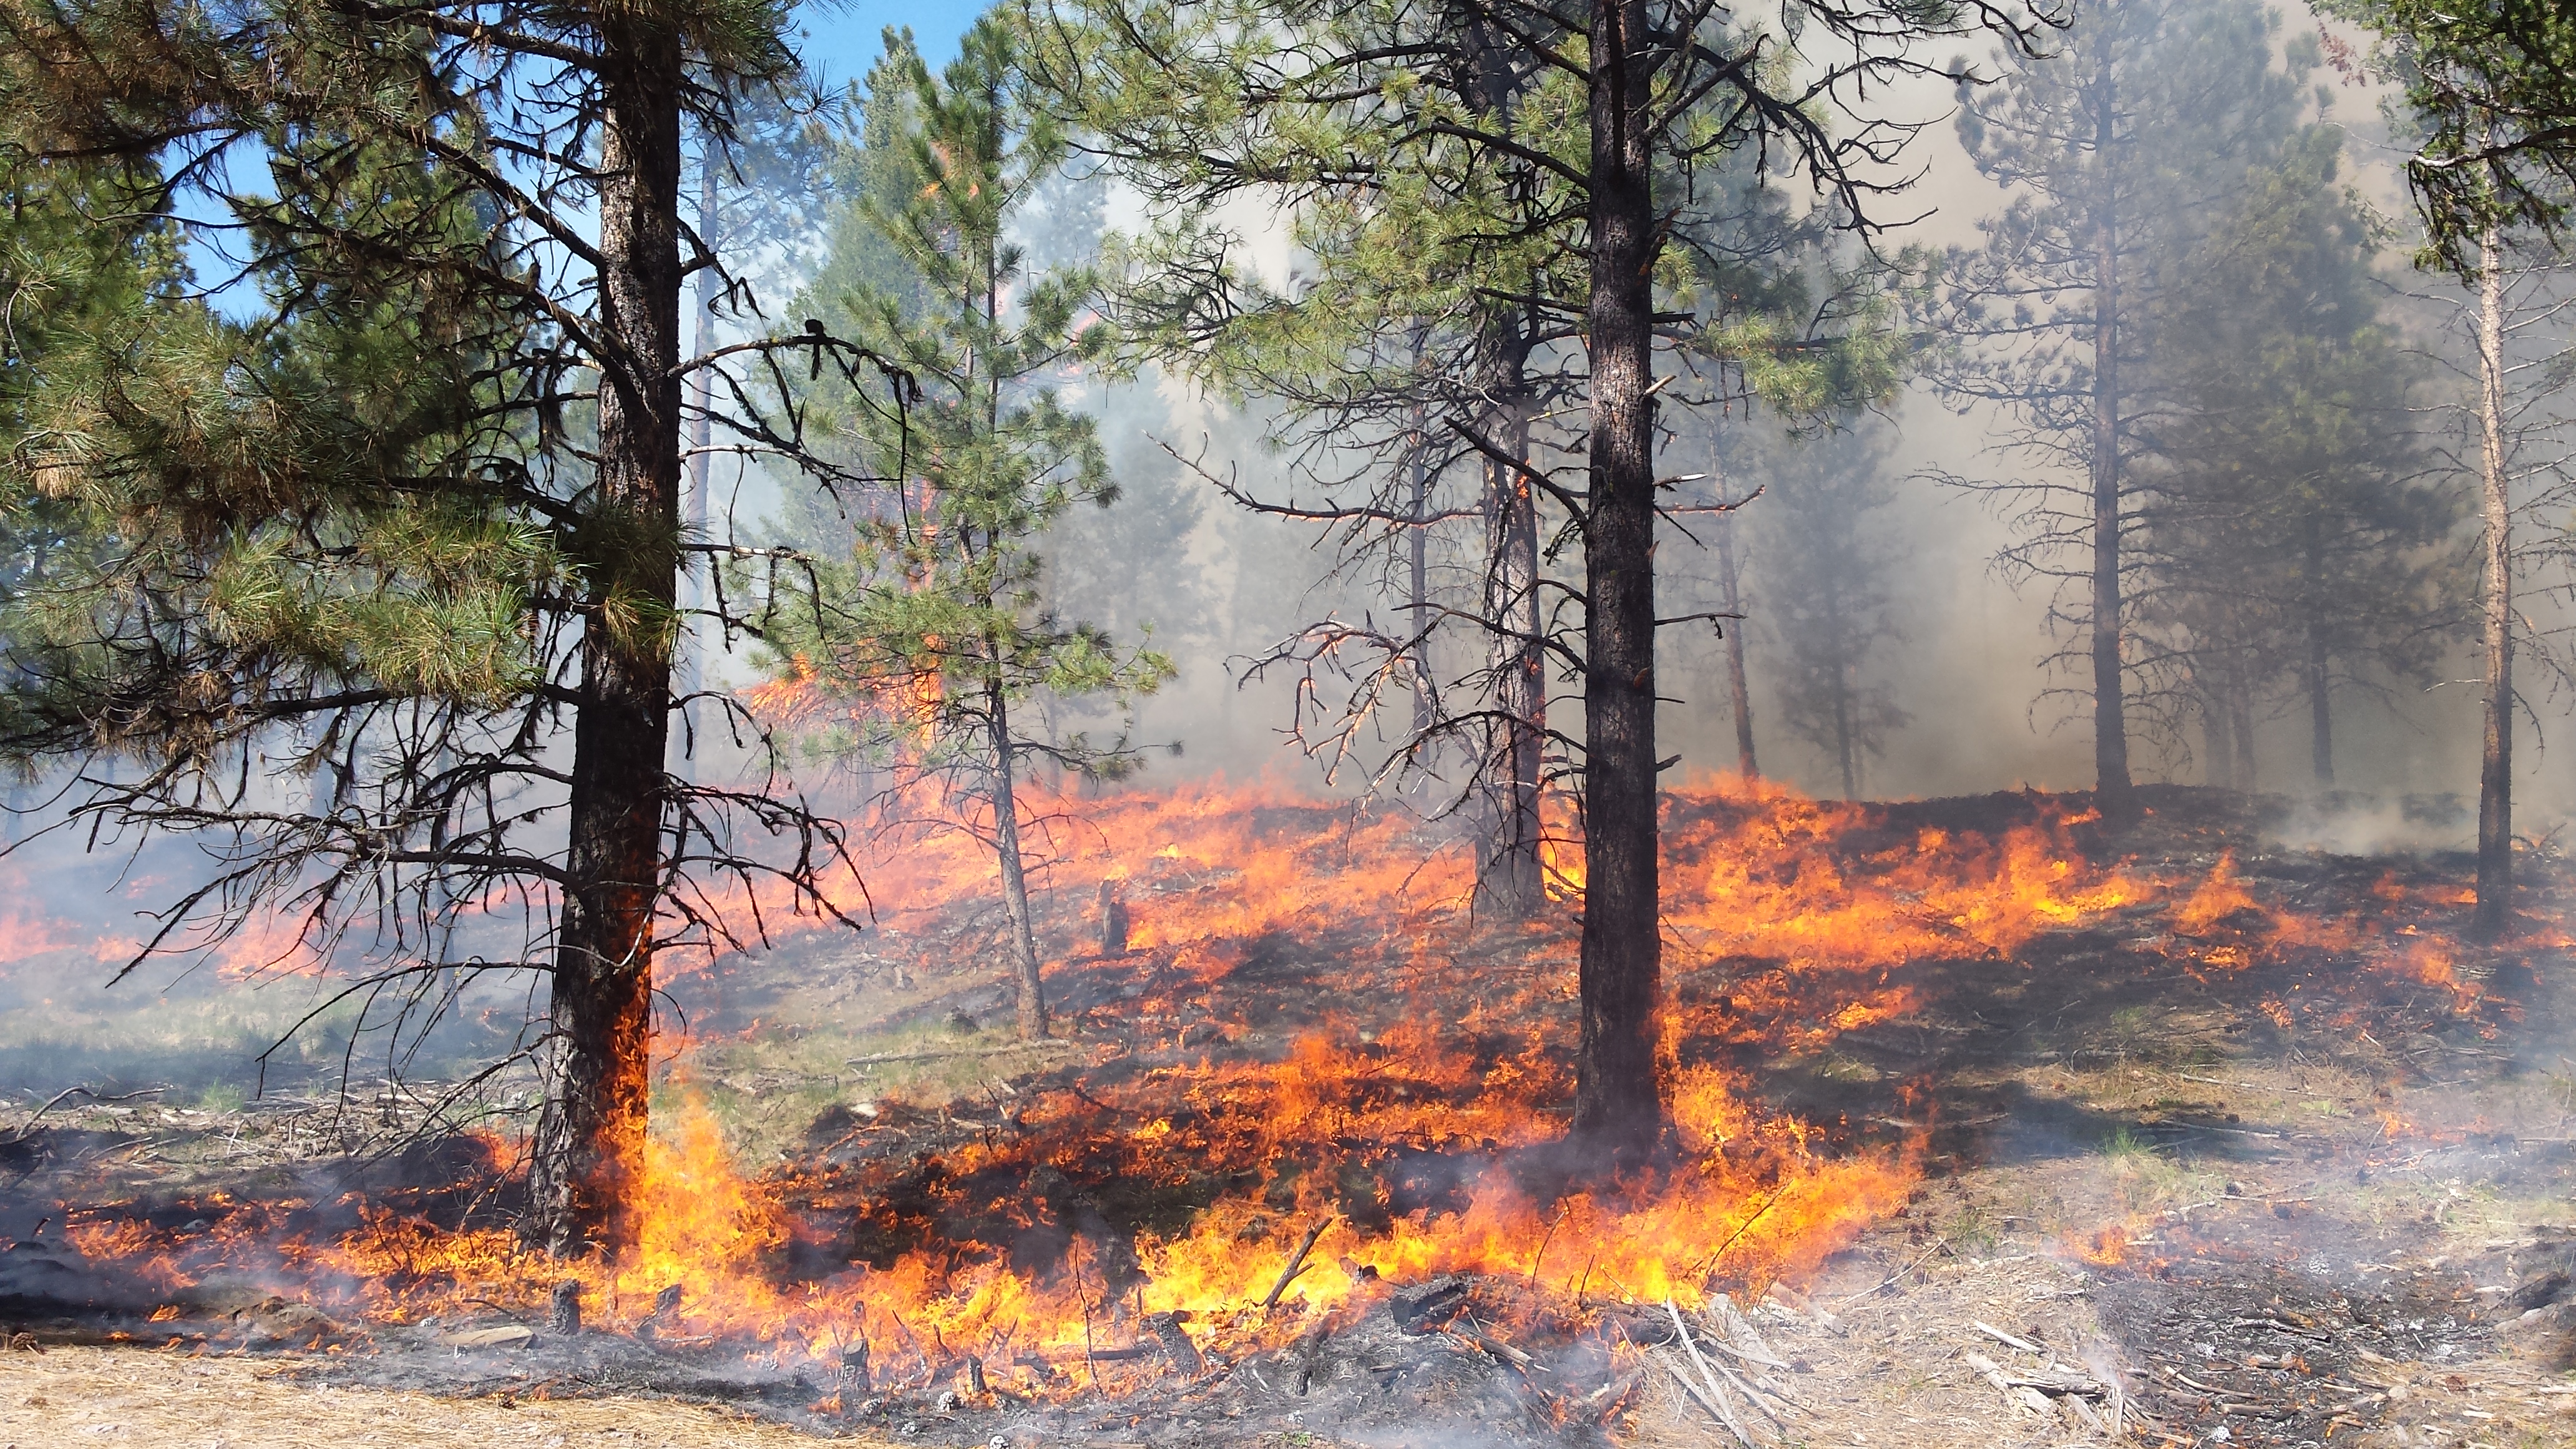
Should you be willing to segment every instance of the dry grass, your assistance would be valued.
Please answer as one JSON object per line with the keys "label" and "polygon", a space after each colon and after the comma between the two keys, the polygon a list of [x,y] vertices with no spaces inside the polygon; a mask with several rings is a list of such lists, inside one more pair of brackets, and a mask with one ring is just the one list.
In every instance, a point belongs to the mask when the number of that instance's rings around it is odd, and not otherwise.
{"label": "dry grass", "polygon": [[294,1380],[295,1364],[269,1359],[182,1356],[132,1349],[57,1347],[43,1353],[15,1352],[0,1356],[0,1449],[371,1449],[744,1449],[811,1444],[812,1436],[722,1409],[646,1399],[563,1400],[444,1399],[416,1393],[319,1386]]}

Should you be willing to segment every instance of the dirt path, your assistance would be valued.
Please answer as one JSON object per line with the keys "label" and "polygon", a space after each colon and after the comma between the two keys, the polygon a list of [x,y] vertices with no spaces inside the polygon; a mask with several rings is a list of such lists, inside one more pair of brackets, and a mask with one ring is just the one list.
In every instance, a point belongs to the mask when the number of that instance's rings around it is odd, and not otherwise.
{"label": "dirt path", "polygon": [[813,1443],[813,1437],[724,1409],[643,1399],[514,1401],[501,1398],[450,1400],[421,1394],[323,1386],[296,1380],[299,1362],[271,1357],[187,1357],[136,1349],[58,1346],[41,1353],[19,1351],[0,1355],[0,1449],[371,1449],[760,1449]]}

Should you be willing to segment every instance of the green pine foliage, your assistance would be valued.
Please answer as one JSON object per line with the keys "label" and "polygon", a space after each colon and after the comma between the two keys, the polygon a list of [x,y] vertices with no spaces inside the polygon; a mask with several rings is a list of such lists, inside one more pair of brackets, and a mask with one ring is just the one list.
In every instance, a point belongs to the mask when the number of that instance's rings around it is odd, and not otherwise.
{"label": "green pine foliage", "polygon": [[[856,414],[849,445],[895,483],[889,492],[853,499],[854,554],[818,566],[820,610],[782,603],[771,632],[773,664],[856,706],[830,748],[878,762],[991,768],[992,695],[1011,705],[1040,692],[1062,699],[1148,695],[1172,674],[1170,659],[1150,649],[1122,647],[1096,626],[1063,619],[1046,605],[1038,540],[1079,504],[1106,508],[1120,497],[1092,419],[1065,402],[1058,385],[1097,354],[1102,336],[1088,309],[1097,278],[1079,266],[1030,275],[1007,229],[1017,210],[1064,162],[1064,145],[1051,123],[1019,102],[1009,26],[989,18],[966,35],[958,60],[935,77],[906,38],[894,36],[871,81],[872,119],[864,175],[855,218],[869,238],[842,243],[814,296],[837,327],[906,370],[914,387],[901,415],[869,409]],[[1136,762],[1128,745],[1066,741],[1042,747],[1076,768],[1114,773]],[[880,129],[874,119],[891,111],[904,119]],[[1010,749],[1041,749],[1014,736]]]}

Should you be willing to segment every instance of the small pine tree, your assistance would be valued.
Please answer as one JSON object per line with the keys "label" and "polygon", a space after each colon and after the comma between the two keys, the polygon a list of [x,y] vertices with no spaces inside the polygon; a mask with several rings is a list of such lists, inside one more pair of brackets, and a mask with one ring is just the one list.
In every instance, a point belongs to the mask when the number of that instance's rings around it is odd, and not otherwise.
{"label": "small pine tree", "polygon": [[1066,155],[1060,134],[1022,101],[1010,26],[989,16],[964,36],[959,57],[935,78],[906,36],[891,34],[871,89],[905,97],[881,161],[906,183],[870,190],[860,207],[863,221],[896,263],[894,277],[840,274],[844,289],[831,305],[852,336],[907,369],[916,383],[904,417],[862,414],[855,441],[896,483],[897,491],[857,520],[854,556],[819,572],[815,608],[781,607],[773,664],[846,708],[847,728],[826,742],[909,779],[962,783],[973,807],[965,822],[992,843],[1000,871],[1021,1036],[1044,1035],[1046,1011],[1027,893],[1018,792],[1023,760],[1036,755],[1088,772],[1121,772],[1136,761],[1127,740],[1039,739],[1027,728],[1031,696],[1136,698],[1170,678],[1172,662],[1147,647],[1124,648],[1095,626],[1063,620],[1045,606],[1036,540],[1079,502],[1106,507],[1118,497],[1091,419],[1066,407],[1052,383],[1089,354],[1093,340],[1083,324],[1096,281],[1080,267],[1031,276],[1008,232],[1016,211],[1048,181]]}

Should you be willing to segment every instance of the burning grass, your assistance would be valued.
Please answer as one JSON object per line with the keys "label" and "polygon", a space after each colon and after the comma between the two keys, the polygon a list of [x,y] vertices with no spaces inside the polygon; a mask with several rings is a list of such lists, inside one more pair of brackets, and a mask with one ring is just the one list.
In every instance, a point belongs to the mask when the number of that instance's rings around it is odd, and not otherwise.
{"label": "burning grass", "polygon": [[[680,984],[684,997],[731,999],[676,1066],[629,1255],[556,1265],[521,1252],[500,1211],[511,1144],[477,1141],[430,1186],[85,1205],[70,1241],[185,1328],[216,1284],[248,1285],[311,1305],[310,1348],[428,1323],[435,1332],[538,1318],[561,1279],[580,1282],[592,1326],[802,1374],[820,1408],[893,1386],[1040,1399],[1145,1388],[1179,1361],[1250,1362],[1355,1323],[1394,1289],[1455,1275],[1516,1288],[1491,1300],[1497,1330],[1531,1346],[1609,1343],[1619,1305],[1759,1298],[1901,1212],[1983,1122],[1974,1072],[1926,1073],[1890,1045],[1928,1029],[1966,984],[2019,1010],[2069,950],[2107,953],[2137,999],[2060,1038],[2043,1014],[2023,1039],[2085,1071],[2171,1048],[2178,992],[2247,993],[2279,1040],[2368,1029],[2397,993],[2432,1015],[2491,1032],[2512,1013],[2458,968],[2456,885],[2378,867],[2362,889],[2319,890],[2334,865],[2205,851],[2214,827],[2173,820],[2116,838],[2079,805],[2026,795],[1898,807],[1820,804],[1771,787],[1694,786],[1668,798],[1666,1061],[1679,1133],[1666,1166],[1613,1186],[1573,1180],[1553,1150],[1571,1083],[1573,934],[1566,919],[1507,925],[1475,916],[1466,846],[1413,817],[1318,804],[1272,788],[1211,786],[1057,804],[1041,931],[1066,1041],[1027,1053],[991,1042],[974,1023],[998,1008],[988,858],[957,837],[910,838],[865,876],[883,928],[852,953],[810,934],[768,961],[722,961]],[[2060,1230],[2069,1260],[2122,1263],[2168,1198],[2201,1184],[2166,1167],[2155,1135],[2199,1120],[2141,1103],[2120,1215]],[[1538,1387],[1549,1415],[1592,1422],[1628,1411],[1630,1397]],[[738,1066],[785,1021],[804,1072],[745,1079]],[[765,1133],[726,1133],[717,1114],[768,1094],[797,1104]],[[1130,915],[1126,950],[1104,954],[1096,930],[1104,880]],[[835,979],[780,986],[780,970]]]}

